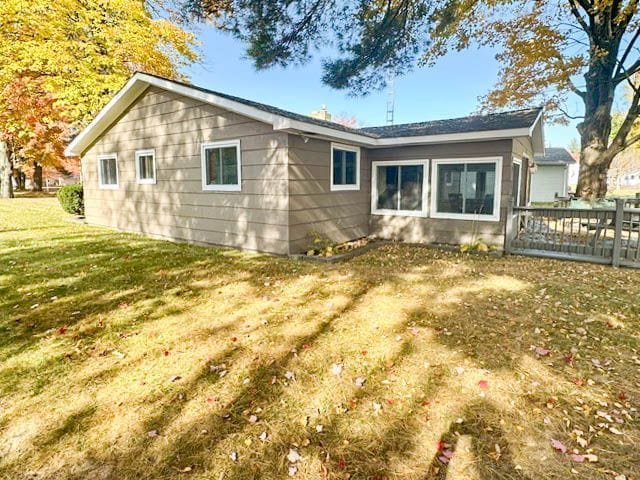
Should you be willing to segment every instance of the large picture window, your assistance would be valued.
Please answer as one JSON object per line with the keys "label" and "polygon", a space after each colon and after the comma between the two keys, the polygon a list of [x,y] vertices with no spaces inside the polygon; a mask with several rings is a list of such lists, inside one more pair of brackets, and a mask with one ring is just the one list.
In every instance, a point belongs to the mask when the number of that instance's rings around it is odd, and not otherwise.
{"label": "large picture window", "polygon": [[99,187],[103,189],[118,189],[118,179],[117,154],[105,154],[97,157],[98,165],[98,169]]}
{"label": "large picture window", "polygon": [[360,186],[359,176],[360,164],[360,148],[337,144],[331,144],[331,190],[359,190]]}
{"label": "large picture window", "polygon": [[155,161],[155,151],[151,149],[152,150],[140,150],[135,152],[136,172],[137,182],[141,184],[156,184]]}
{"label": "large picture window", "polygon": [[410,161],[391,161],[373,162],[372,195],[372,213],[377,214],[412,216],[426,216],[427,210],[427,194],[426,179],[428,164],[427,160],[412,160]]}
{"label": "large picture window", "polygon": [[445,160],[433,160],[432,182],[435,188],[432,197],[432,217],[439,218],[452,218],[490,220],[499,221],[499,211],[501,158],[490,158]]}
{"label": "large picture window", "polygon": [[241,173],[240,140],[202,144],[202,186],[203,190],[217,191],[241,191]]}

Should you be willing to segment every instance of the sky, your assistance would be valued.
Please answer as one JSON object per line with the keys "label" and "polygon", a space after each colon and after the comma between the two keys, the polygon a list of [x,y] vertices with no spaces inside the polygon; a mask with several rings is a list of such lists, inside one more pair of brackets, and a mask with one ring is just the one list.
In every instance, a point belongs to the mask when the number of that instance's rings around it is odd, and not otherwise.
{"label": "sky", "polygon": [[[346,92],[333,89],[322,84],[320,58],[316,57],[302,67],[275,68],[257,72],[245,54],[244,45],[239,40],[205,25],[198,32],[202,61],[190,67],[186,72],[195,85],[272,105],[301,114],[308,114],[326,104],[330,114],[357,118],[359,126],[376,126],[386,124],[387,91],[373,92],[365,97],[353,97]],[[479,97],[487,93],[497,80],[499,65],[490,49],[474,49],[466,51],[450,53],[432,68],[419,68],[408,74],[395,80],[395,109],[394,124],[460,117],[474,113],[479,105]],[[545,128],[545,141],[548,146],[569,146],[570,140],[579,138],[574,125],[562,126],[547,124]]]}

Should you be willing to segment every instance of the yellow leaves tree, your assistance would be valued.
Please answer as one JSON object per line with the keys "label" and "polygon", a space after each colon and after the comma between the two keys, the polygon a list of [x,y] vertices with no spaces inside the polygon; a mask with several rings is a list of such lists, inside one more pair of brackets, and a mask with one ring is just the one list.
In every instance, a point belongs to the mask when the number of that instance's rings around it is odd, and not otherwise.
{"label": "yellow leaves tree", "polygon": [[[95,115],[124,84],[134,71],[143,71],[182,80],[181,68],[197,60],[195,36],[173,18],[169,4],[162,2],[146,2],[141,0],[3,0],[0,4],[0,81],[0,91],[11,92],[7,87],[18,78],[29,77],[39,81],[44,89],[56,98],[56,106],[62,109],[73,130],[79,130]],[[29,128],[24,126],[0,125],[0,130]],[[5,174],[1,180],[7,181]]]}

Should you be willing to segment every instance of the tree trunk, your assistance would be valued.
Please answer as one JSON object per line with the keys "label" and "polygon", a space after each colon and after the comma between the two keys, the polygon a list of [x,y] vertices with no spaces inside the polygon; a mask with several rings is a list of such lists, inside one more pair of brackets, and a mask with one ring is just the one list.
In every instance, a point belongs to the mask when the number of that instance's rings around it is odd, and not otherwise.
{"label": "tree trunk", "polygon": [[33,183],[33,191],[42,191],[43,182],[43,178],[42,165],[35,161],[34,160]]}
{"label": "tree trunk", "polygon": [[22,190],[26,190],[26,173],[21,170],[23,169],[18,169],[17,172],[17,189]]}
{"label": "tree trunk", "polygon": [[589,200],[604,198],[607,193],[607,173],[613,159],[608,151],[612,126],[612,118],[611,114],[615,92],[615,84],[612,79],[612,75],[615,68],[617,55],[617,47],[612,47],[607,50],[607,55],[593,57],[585,75],[586,87],[583,99],[585,103],[585,119],[577,127],[581,137],[580,167],[576,195]]}
{"label": "tree trunk", "polygon": [[13,198],[13,188],[11,176],[12,167],[7,147],[5,142],[0,142],[0,198]]}

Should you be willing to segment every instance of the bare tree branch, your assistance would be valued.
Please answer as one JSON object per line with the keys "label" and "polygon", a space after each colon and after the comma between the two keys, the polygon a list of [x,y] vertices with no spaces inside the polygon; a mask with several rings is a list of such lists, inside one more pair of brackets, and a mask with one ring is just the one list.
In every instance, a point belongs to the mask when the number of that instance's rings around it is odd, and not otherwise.
{"label": "bare tree branch", "polygon": [[[576,1],[581,2],[581,7],[585,0],[569,0],[570,8],[572,13],[582,28],[587,34],[591,38],[592,36],[590,27],[580,13],[577,6]],[[588,10],[583,7],[589,16]]]}
{"label": "bare tree branch", "polygon": [[618,132],[606,152],[608,158],[612,159],[629,145],[629,141],[637,141],[635,136],[628,140],[627,138],[636,120],[640,115],[640,88],[635,90],[631,103],[626,116]]}
{"label": "bare tree branch", "polygon": [[621,73],[628,56],[632,50],[635,43],[640,36],[640,29],[638,29],[630,41],[625,50],[619,61],[618,66],[614,75],[614,79],[618,77]]}
{"label": "bare tree branch", "polygon": [[570,119],[574,119],[574,120],[578,119],[582,119],[586,118],[582,115],[576,116],[571,115],[562,108],[558,106],[557,109],[565,116]]}

